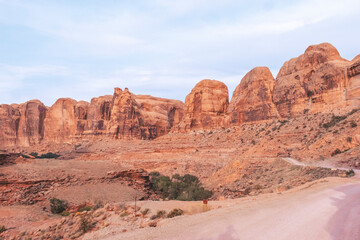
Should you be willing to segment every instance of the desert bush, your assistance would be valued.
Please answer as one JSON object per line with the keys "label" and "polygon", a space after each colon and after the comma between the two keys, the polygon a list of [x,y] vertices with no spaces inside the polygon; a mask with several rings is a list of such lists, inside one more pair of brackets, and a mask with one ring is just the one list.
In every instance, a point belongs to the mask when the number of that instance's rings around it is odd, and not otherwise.
{"label": "desert bush", "polygon": [[356,175],[355,174],[354,170],[353,169],[349,169],[351,170],[346,171],[346,176],[349,177]]}
{"label": "desert bush", "polygon": [[151,211],[149,210],[151,209],[147,208],[142,211],[141,212],[142,215],[145,216]]}
{"label": "desert bush", "polygon": [[58,199],[56,198],[51,198],[50,200],[50,204],[51,212],[55,214],[59,214],[63,212],[67,209],[68,205],[67,201]]}
{"label": "desert bush", "polygon": [[338,116],[333,115],[331,120],[328,122],[323,124],[322,126],[327,129],[328,128],[335,126],[335,124],[341,121],[346,119],[347,117],[347,115],[341,116],[342,115]]}
{"label": "desert bush", "polygon": [[352,127],[350,128],[354,128],[357,127],[357,123],[355,121],[351,121],[350,126]]}
{"label": "desert bush", "polygon": [[80,207],[79,212],[89,211],[93,208],[90,206],[85,206],[81,208]]}
{"label": "desert bush", "polygon": [[96,210],[100,208],[104,207],[104,205],[102,201],[100,200],[95,200],[94,204],[93,209]]}
{"label": "desert bush", "polygon": [[337,150],[336,148],[334,152],[332,152],[331,156],[334,156],[338,154],[342,153],[340,149],[337,148]]}
{"label": "desert bush", "polygon": [[171,179],[167,176],[163,176],[156,173],[154,174],[149,174],[152,176],[151,179],[152,187],[154,191],[159,193],[164,198],[181,200],[186,201],[201,200],[212,196],[212,192],[204,189],[201,185],[200,180],[195,176],[188,174],[181,176],[178,174],[173,175]]}
{"label": "desert bush", "polygon": [[61,156],[55,153],[49,152],[45,154],[43,154],[40,156],[38,157],[41,158],[57,158]]}
{"label": "desert bush", "polygon": [[4,225],[0,225],[0,234],[5,231],[7,230],[5,226]]}
{"label": "desert bush", "polygon": [[151,216],[150,219],[152,220],[160,218],[162,218],[164,215],[165,217],[166,211],[162,210],[158,210],[156,214]]}
{"label": "desert bush", "polygon": [[[29,155],[34,157],[35,158],[41,159],[46,158],[57,158],[61,156],[58,154],[56,154],[51,152],[45,153],[47,154],[37,155],[39,154],[35,152],[31,152]],[[25,158],[30,158],[26,155],[21,155]]]}
{"label": "desert bush", "polygon": [[89,216],[83,215],[82,217],[81,215],[79,230],[83,232],[84,233],[85,233],[91,230],[92,228],[91,218]]}
{"label": "desert bush", "polygon": [[181,209],[177,209],[179,208],[175,209],[174,209],[169,212],[167,216],[167,218],[172,218],[178,216],[180,216],[184,214],[184,211]]}
{"label": "desert bush", "polygon": [[347,139],[347,142],[351,143],[352,141],[352,137],[347,137],[346,141]]}
{"label": "desert bush", "polygon": [[59,214],[62,216],[68,216],[71,214],[66,210],[62,212]]}

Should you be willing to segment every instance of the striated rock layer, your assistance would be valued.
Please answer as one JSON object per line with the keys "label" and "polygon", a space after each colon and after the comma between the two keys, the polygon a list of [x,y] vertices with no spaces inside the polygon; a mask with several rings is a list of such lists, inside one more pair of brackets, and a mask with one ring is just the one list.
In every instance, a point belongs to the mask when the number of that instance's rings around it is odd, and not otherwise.
{"label": "striated rock layer", "polygon": [[215,80],[201,80],[186,97],[185,104],[180,101],[165,99],[144,95],[134,95],[127,89],[115,88],[114,94],[93,98],[90,103],[66,98],[60,99],[49,109],[36,99],[23,104],[0,105],[0,146],[28,146],[43,142],[58,143],[71,142],[75,140],[106,136],[118,139],[152,139],[166,134],[171,130],[175,132],[185,132],[195,130],[207,130],[238,125],[247,122],[263,121],[279,118],[288,118],[295,117],[308,113],[326,112],[336,113],[345,108],[355,109],[360,107],[360,55],[349,61],[342,58],[336,48],[328,43],[309,46],[303,54],[284,63],[275,80],[268,67],[256,67],[246,74],[234,91],[230,104],[227,86],[223,83]]}

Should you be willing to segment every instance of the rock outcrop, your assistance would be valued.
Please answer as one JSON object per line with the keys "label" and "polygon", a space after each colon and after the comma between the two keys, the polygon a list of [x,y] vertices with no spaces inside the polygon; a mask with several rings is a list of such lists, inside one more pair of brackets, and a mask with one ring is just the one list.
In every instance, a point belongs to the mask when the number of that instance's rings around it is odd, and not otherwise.
{"label": "rock outcrop", "polygon": [[19,125],[20,117],[21,117],[20,112],[17,108],[6,104],[2,104],[1,106],[0,104],[0,146],[13,146],[17,144],[17,138]]}
{"label": "rock outcrop", "polygon": [[194,87],[189,95],[187,95],[185,102],[184,117],[177,130],[182,131],[188,131],[192,129],[209,129],[223,127],[227,125],[228,119],[226,115],[227,110],[229,103],[228,89],[226,85],[219,81],[206,79],[201,81]]}
{"label": "rock outcrop", "polygon": [[265,120],[279,117],[278,116],[277,109],[272,100],[274,87],[275,85],[275,80],[270,71],[267,67],[256,67],[244,76],[240,83],[236,88],[234,92],[229,106],[228,113],[230,116],[230,122],[233,124],[240,124],[244,122],[249,122],[254,121]]}
{"label": "rock outcrop", "polygon": [[106,136],[121,139],[153,139],[169,132],[172,126],[179,123],[183,115],[183,109],[184,105],[181,101],[158,98],[150,96],[137,95],[131,94],[127,88],[123,91],[119,88],[115,88],[114,95],[110,95],[93,98],[90,103],[83,101],[78,101],[68,98],[64,98],[58,99],[49,109],[37,100],[32,100],[24,104],[0,105],[0,142],[1,146],[28,146],[38,144],[42,142],[51,143],[70,143],[74,140],[78,139],[102,137]]}
{"label": "rock outcrop", "polygon": [[75,114],[75,108],[77,101],[73,99],[67,98],[61,98],[56,101],[49,109],[46,115],[45,122],[44,138],[45,140],[57,143],[66,142],[70,140],[71,138],[75,137],[77,130],[77,120]]}
{"label": "rock outcrop", "polygon": [[17,141],[21,143],[26,146],[37,144],[41,142],[44,136],[44,120],[46,116],[47,109],[44,104],[37,100],[32,100],[18,106],[20,116],[17,134]]}
{"label": "rock outcrop", "polygon": [[360,97],[360,55],[359,55],[353,59],[347,69],[348,84],[346,92],[346,100],[350,102],[349,104],[355,105],[355,106],[359,103]]}
{"label": "rock outcrop", "polygon": [[75,139],[90,139],[104,136],[119,139],[154,139],[171,131],[178,132],[185,132],[195,130],[207,130],[245,123],[280,118],[287,118],[296,117],[305,113],[329,112],[333,113],[346,108],[355,109],[360,107],[360,55],[349,61],[341,57],[339,53],[330,43],[309,46],[303,54],[284,63],[275,80],[268,67],[257,67],[247,73],[235,90],[229,104],[228,88],[224,83],[214,80],[203,80],[198,83],[187,96],[184,105],[181,101],[158,98],[146,95],[134,95],[127,89],[115,88],[114,94],[93,98],[90,103],[66,98],[59,99],[54,105],[48,108],[37,100],[32,100],[23,104],[0,105],[0,146],[28,146],[44,142],[57,143],[71,142]]}
{"label": "rock outcrop", "polygon": [[307,48],[304,54],[288,61],[282,66],[276,80],[273,99],[279,113],[283,117],[290,117],[302,114],[305,109],[315,112],[331,110],[335,107],[340,107],[346,101],[344,92],[347,85],[347,78],[346,73],[348,61],[342,58],[338,52],[331,44],[323,43],[324,44],[314,45]]}

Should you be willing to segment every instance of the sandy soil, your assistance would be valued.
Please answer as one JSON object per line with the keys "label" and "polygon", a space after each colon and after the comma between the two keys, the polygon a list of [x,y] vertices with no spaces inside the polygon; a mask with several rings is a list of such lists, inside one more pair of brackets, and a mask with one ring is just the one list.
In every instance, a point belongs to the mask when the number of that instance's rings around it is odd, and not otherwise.
{"label": "sandy soil", "polygon": [[[214,210],[195,215],[185,216],[164,220],[160,226],[156,228],[141,229],[131,232],[124,233],[116,232],[116,229],[104,229],[100,232],[87,234],[84,239],[132,239],[137,240],[144,239],[171,239],[220,240],[225,239],[229,240],[264,239],[300,239],[330,239],[359,239],[360,211],[360,202],[356,200],[360,199],[360,183],[358,179],[348,179],[329,178],[325,180],[320,180],[286,192],[282,194],[265,194],[257,197],[220,201],[212,203]],[[158,201],[152,204],[159,204]]]}

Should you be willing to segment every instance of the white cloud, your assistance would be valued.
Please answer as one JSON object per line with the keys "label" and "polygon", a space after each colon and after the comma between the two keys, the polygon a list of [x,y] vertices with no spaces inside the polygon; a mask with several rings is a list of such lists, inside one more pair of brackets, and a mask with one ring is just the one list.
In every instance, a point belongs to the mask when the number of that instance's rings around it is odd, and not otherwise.
{"label": "white cloud", "polygon": [[19,88],[23,85],[25,80],[31,77],[38,76],[47,76],[60,75],[65,76],[69,74],[69,70],[67,68],[60,66],[52,66],[48,65],[36,66],[19,66],[3,64],[0,64],[0,92],[6,92],[14,89]]}

